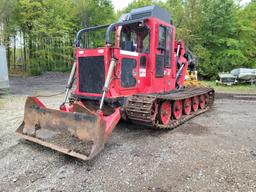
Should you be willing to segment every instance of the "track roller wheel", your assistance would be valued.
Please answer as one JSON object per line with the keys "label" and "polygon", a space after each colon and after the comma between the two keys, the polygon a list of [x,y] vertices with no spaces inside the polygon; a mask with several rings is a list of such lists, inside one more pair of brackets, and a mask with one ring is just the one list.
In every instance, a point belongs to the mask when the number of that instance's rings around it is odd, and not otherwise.
{"label": "track roller wheel", "polygon": [[171,105],[169,101],[165,101],[160,105],[159,114],[160,120],[163,125],[167,125],[169,123],[171,116]]}
{"label": "track roller wheel", "polygon": [[199,105],[199,100],[198,96],[194,96],[193,98],[192,96],[192,109],[195,113],[198,109]]}
{"label": "track roller wheel", "polygon": [[173,103],[173,115],[176,120],[177,118],[177,120],[181,118],[182,114],[182,101],[180,100],[175,100]]}
{"label": "track roller wheel", "polygon": [[208,106],[209,104],[209,94],[207,93],[203,96],[205,96],[205,106]]}
{"label": "track roller wheel", "polygon": [[204,109],[205,107],[205,96],[204,95],[200,95],[199,98],[199,105],[200,109]]}
{"label": "track roller wheel", "polygon": [[191,112],[191,98],[187,98],[183,100],[183,112],[185,115],[189,115]]}

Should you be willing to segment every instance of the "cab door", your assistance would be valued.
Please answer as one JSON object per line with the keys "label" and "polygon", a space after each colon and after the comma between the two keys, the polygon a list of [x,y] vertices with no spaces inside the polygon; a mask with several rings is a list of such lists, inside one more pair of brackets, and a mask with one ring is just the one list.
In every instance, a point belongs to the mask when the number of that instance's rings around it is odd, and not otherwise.
{"label": "cab door", "polygon": [[127,51],[123,50],[120,50],[119,63],[120,61],[120,93],[123,95],[129,94],[136,93],[138,88],[138,66],[139,62],[138,57],[139,54],[136,52]]}
{"label": "cab door", "polygon": [[129,91],[131,94],[131,91],[144,92],[149,86],[150,80],[148,75],[149,71],[148,69],[149,65],[150,40],[150,36],[149,29],[146,25],[136,25],[132,24],[134,25],[129,25],[123,26],[121,30],[120,41],[120,54],[121,78],[120,76],[121,84],[121,88],[123,93]]}
{"label": "cab door", "polygon": [[173,40],[172,42],[173,37],[173,33],[172,28],[161,24],[159,25],[158,36],[158,42],[156,58],[156,77],[161,78],[159,77],[163,78],[162,80],[164,92],[168,92],[173,89],[173,85],[172,68],[172,60],[173,44]]}
{"label": "cab door", "polygon": [[157,92],[164,92],[165,90],[165,78],[164,80],[165,74],[165,70],[164,65],[165,61],[165,50],[166,42],[165,44],[166,39],[165,30],[165,26],[157,24],[156,23],[156,28],[158,32],[157,41],[157,43],[155,49],[156,50],[155,55],[155,60],[154,58],[155,64],[155,75],[153,85],[154,83],[154,88],[156,91]]}
{"label": "cab door", "polygon": [[172,28],[168,27],[166,27],[165,30],[166,39],[166,44],[164,52],[164,82],[165,92],[167,92],[173,89],[173,85],[172,68],[172,61],[173,43],[173,33]]}

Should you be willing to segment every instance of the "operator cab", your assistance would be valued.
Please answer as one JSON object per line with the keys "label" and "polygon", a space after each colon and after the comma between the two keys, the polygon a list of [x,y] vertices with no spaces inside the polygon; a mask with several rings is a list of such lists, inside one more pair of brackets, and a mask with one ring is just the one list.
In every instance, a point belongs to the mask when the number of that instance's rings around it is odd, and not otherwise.
{"label": "operator cab", "polygon": [[103,88],[107,75],[111,59],[115,59],[116,62],[106,97],[111,99],[115,98],[124,97],[134,94],[143,93],[150,93],[167,92],[175,88],[175,78],[176,70],[174,46],[175,48],[175,28],[171,24],[172,22],[170,14],[165,10],[155,5],[151,6],[134,9],[129,13],[122,16],[119,22],[108,25],[98,26],[84,29],[78,32],[76,40],[77,44],[76,55],[78,73],[77,88],[75,94],[81,97],[94,99],[101,97]]}

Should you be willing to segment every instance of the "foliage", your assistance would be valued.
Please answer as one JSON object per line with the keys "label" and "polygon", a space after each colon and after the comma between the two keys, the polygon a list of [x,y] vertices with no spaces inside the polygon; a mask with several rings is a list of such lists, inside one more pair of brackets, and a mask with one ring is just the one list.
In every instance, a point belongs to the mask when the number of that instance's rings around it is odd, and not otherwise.
{"label": "foliage", "polygon": [[212,87],[217,92],[234,93],[256,93],[256,86],[246,83],[248,84],[236,84],[231,86],[225,85],[217,85],[215,81],[201,81],[202,84],[208,86]]}
{"label": "foliage", "polygon": [[[34,74],[47,70],[59,70],[64,71],[68,69],[73,62],[73,42],[76,32],[81,28],[98,25],[111,23],[117,20],[122,13],[128,12],[134,8],[156,4],[168,10],[172,16],[173,22],[177,29],[177,37],[185,40],[187,46],[198,58],[199,62],[198,71],[201,76],[208,79],[215,79],[218,72],[230,70],[237,67],[256,67],[256,1],[254,0],[242,7],[234,0],[167,0],[163,1],[159,0],[135,0],[125,8],[114,13],[111,0],[5,0],[0,0],[0,43],[3,43],[7,48],[8,63],[10,68],[18,68],[20,65],[24,71]],[[104,43],[104,31],[93,34],[89,34],[90,39],[95,40],[94,44],[89,46],[102,46]]]}
{"label": "foliage", "polygon": [[[247,60],[243,54],[239,43],[237,39],[238,26],[236,18],[237,8],[233,1],[234,0],[217,0],[213,1],[209,0],[201,1],[202,11],[202,21],[203,27],[199,33],[202,39],[202,46],[210,51],[210,62],[206,62],[203,58],[203,64],[207,68],[211,68],[211,72],[207,75],[213,77],[220,71],[228,71],[236,67],[244,65]],[[205,71],[200,71],[203,76]]]}
{"label": "foliage", "polygon": [[188,48],[198,57],[199,63],[199,73],[202,77],[210,79],[215,79],[218,73],[222,71],[229,71],[234,68],[239,67],[254,67],[256,62],[255,57],[256,52],[255,23],[256,9],[254,0],[245,7],[239,7],[235,0],[167,0],[166,2],[160,1],[139,0],[135,0],[121,12],[126,12],[133,8],[146,5],[157,4],[168,10],[171,14],[175,25],[177,29],[177,37],[184,39]]}
{"label": "foliage", "polygon": [[[4,10],[8,8],[6,12],[1,12],[1,17],[0,24],[3,24],[4,28],[0,34],[0,43],[3,43],[8,49],[9,54],[8,61],[14,69],[22,65],[23,70],[33,75],[39,74],[43,71],[50,70],[66,71],[72,65],[73,61],[74,37],[77,31],[84,27],[113,22],[114,16],[113,7],[111,1],[107,0],[77,0],[73,1],[67,0],[0,0],[0,10]],[[20,43],[20,48],[15,46]]]}
{"label": "foliage", "polygon": [[256,24],[255,20],[256,16],[256,1],[254,0],[245,7],[238,12],[237,17],[238,22],[239,20],[240,29],[238,33],[239,34],[239,38],[238,39],[241,44],[242,51],[245,56],[248,60],[245,66],[248,67],[252,67],[256,68]]}

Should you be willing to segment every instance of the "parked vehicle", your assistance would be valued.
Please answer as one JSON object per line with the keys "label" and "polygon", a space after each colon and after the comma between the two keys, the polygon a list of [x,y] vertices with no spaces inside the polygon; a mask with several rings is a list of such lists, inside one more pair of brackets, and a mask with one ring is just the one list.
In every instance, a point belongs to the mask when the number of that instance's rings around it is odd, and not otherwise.
{"label": "parked vehicle", "polygon": [[236,68],[238,69],[233,69],[231,72],[231,74],[235,76],[239,79],[245,81],[250,81],[256,79],[256,69],[242,68]]}
{"label": "parked vehicle", "polygon": [[220,73],[218,74],[219,76],[219,80],[216,80],[216,84],[219,85],[219,84],[226,85],[230,86],[235,84],[237,83],[237,79],[236,76],[235,76],[230,73]]}

